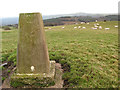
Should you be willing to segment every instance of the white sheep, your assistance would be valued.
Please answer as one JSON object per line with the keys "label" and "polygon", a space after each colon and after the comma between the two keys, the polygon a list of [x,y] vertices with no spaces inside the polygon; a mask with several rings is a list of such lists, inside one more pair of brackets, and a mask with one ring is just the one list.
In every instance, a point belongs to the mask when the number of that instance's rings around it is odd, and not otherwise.
{"label": "white sheep", "polygon": [[84,29],[86,29],[86,27],[81,27]]}
{"label": "white sheep", "polygon": [[77,27],[74,27],[75,30]]}
{"label": "white sheep", "polygon": [[118,26],[116,25],[113,27],[118,28]]}
{"label": "white sheep", "polygon": [[96,28],[98,28],[98,26],[93,26]]}
{"label": "white sheep", "polygon": [[94,21],[97,22],[97,20]]}
{"label": "white sheep", "polygon": [[50,27],[49,30],[51,29]]}
{"label": "white sheep", "polygon": [[92,27],[93,30],[97,30],[97,28]]}
{"label": "white sheep", "polygon": [[98,27],[97,24],[93,24],[95,25],[93,26],[97,28]]}
{"label": "white sheep", "polygon": [[85,24],[85,22],[81,22],[81,24]]}
{"label": "white sheep", "polygon": [[78,28],[81,28],[81,26],[78,26]]}
{"label": "white sheep", "polygon": [[88,22],[87,24],[89,24]]}
{"label": "white sheep", "polygon": [[96,24],[99,25],[99,23]]}
{"label": "white sheep", "polygon": [[109,30],[111,28],[105,28],[105,30]]}
{"label": "white sheep", "polygon": [[62,27],[63,30],[65,27]]}
{"label": "white sheep", "polygon": [[99,26],[99,29],[102,29],[102,26]]}

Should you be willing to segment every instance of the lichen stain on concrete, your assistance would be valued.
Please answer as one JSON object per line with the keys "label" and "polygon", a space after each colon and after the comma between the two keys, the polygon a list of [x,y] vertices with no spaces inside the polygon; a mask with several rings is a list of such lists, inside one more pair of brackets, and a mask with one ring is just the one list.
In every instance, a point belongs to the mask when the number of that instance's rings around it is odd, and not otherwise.
{"label": "lichen stain on concrete", "polygon": [[33,72],[35,70],[34,66],[31,66],[31,71]]}

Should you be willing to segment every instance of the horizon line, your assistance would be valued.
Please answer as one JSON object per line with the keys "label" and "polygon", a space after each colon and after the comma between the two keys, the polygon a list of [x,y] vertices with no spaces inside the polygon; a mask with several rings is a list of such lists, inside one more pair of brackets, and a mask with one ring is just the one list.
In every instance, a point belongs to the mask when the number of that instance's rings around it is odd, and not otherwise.
{"label": "horizon line", "polygon": [[[42,16],[51,16],[60,15],[64,15],[77,14],[83,13],[86,14],[91,14],[95,15],[99,14],[102,15],[100,14],[105,15],[114,15],[112,14],[116,15],[117,14],[118,16],[118,13],[92,13],[80,12],[77,12],[75,13],[62,14],[42,14],[41,12]],[[12,16],[4,17],[0,17],[0,19],[5,18],[18,18],[19,16],[20,15],[16,16]],[[34,13],[34,12],[33,11],[33,13]],[[20,13],[19,12],[19,14],[20,14]]]}

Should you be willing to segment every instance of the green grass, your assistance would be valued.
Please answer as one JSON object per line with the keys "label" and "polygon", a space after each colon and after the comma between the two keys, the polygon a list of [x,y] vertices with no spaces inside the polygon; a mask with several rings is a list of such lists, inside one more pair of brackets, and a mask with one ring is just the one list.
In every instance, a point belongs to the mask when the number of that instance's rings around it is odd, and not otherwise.
{"label": "green grass", "polygon": [[11,52],[17,48],[17,44],[18,36],[17,38],[18,34],[18,30],[14,29],[13,30],[7,31],[3,31],[2,34],[2,53],[7,53]]}
{"label": "green grass", "polygon": [[[75,87],[80,88],[78,87],[85,88],[108,88],[113,87],[113,88],[118,86],[118,32],[117,28],[114,27],[114,25],[118,25],[117,21],[110,21],[112,22],[107,22],[105,23],[101,22],[97,22],[104,28],[110,28],[110,30],[103,30],[105,29],[99,30],[92,30],[91,27],[93,27],[94,22],[92,22],[88,25],[79,25],[87,27],[87,29],[73,29],[74,26],[80,26],[78,25],[66,25],[64,29],[61,29],[62,26],[51,27],[53,29],[49,30],[48,30],[46,26],[46,38],[49,54],[50,60],[55,60],[63,65],[65,71],[63,75],[63,79],[67,82],[66,83],[64,87]],[[2,34],[2,52],[3,56],[7,56],[6,61],[7,59],[15,61],[16,63],[16,56],[17,40],[18,32],[17,30],[14,30],[10,31],[3,31]]]}
{"label": "green grass", "polygon": [[12,72],[10,71],[12,70],[8,70],[8,73]]}
{"label": "green grass", "polygon": [[5,77],[2,77],[2,81],[6,80],[5,79]]}

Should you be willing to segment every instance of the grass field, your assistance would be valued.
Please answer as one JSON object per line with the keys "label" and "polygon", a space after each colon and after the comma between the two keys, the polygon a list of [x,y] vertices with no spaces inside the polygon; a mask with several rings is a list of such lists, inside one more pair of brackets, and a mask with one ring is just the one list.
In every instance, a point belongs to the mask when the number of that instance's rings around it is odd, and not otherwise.
{"label": "grass field", "polygon": [[[61,63],[64,70],[63,78],[64,82],[64,87],[91,88],[104,88],[117,87],[118,85],[118,28],[115,28],[114,25],[118,25],[118,21],[110,21],[106,22],[98,22],[103,28],[102,30],[92,30],[91,28],[95,22],[91,22],[89,25],[85,24],[79,26],[85,26],[87,28],[85,29],[74,29],[74,26],[78,26],[80,25],[66,25],[64,29],[60,28],[64,26],[46,27],[45,28],[46,32],[45,30],[47,44],[49,53],[50,60],[54,60],[57,62]],[[18,36],[18,30],[14,29],[10,31],[2,31],[2,61],[14,61],[15,63],[13,64],[16,64],[16,53]],[[108,28],[107,27],[111,29],[109,30],[105,30],[104,28]],[[51,27],[51,30],[47,29]]]}

